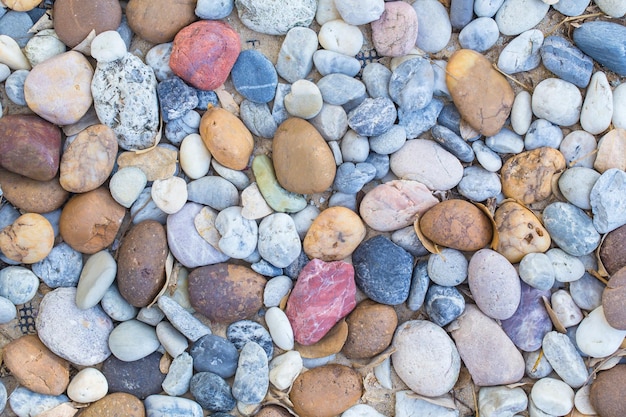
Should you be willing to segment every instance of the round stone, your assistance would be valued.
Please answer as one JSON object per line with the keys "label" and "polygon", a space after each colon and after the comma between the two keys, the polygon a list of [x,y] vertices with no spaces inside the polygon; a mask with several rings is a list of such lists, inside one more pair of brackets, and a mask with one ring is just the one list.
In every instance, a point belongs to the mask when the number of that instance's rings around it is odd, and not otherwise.
{"label": "round stone", "polygon": [[76,374],[70,383],[67,389],[67,396],[73,401],[81,403],[91,403],[104,398],[108,390],[108,384],[106,379],[102,373],[96,368],[84,368]]}
{"label": "round stone", "polygon": [[468,262],[463,253],[455,249],[443,248],[439,254],[431,254],[428,259],[428,274],[431,280],[435,283],[442,286],[448,286],[452,287],[461,284],[467,277]]}
{"label": "round stone", "polygon": [[149,2],[142,0],[131,0],[126,7],[125,12],[130,27],[134,33],[149,42],[157,44],[172,41],[177,33],[186,26],[193,22],[197,18],[194,12],[196,6],[196,2],[192,0],[182,1],[174,4],[166,0],[160,0]]}
{"label": "round stone", "polygon": [[[375,49],[380,55],[393,57],[406,55],[414,46],[416,42],[418,34],[418,17],[416,12],[408,3],[400,2],[386,2],[384,5],[384,10],[378,19],[372,22],[372,39]],[[403,41],[398,42],[399,38]]]}
{"label": "round stone", "polygon": [[609,370],[600,372],[591,386],[590,397],[590,401],[598,415],[609,417],[617,417],[622,415],[626,410],[626,404],[623,399],[619,394],[625,385],[626,369],[626,365],[620,364]]}
{"label": "round stone", "polygon": [[595,358],[605,357],[614,353],[619,347],[626,335],[626,330],[615,329],[608,323],[605,315],[603,306],[599,306],[589,313],[589,315],[582,320],[577,329],[576,334],[576,343],[579,349],[585,354]]}
{"label": "round stone", "polygon": [[129,417],[145,417],[145,407],[141,400],[131,394],[119,392],[109,394],[85,408],[81,413],[85,417],[115,417],[119,412]]}
{"label": "round stone", "polygon": [[574,405],[574,390],[564,382],[554,378],[543,378],[534,383],[530,396],[537,408],[549,415],[565,415],[570,412]]}
{"label": "round stone", "polygon": [[121,23],[122,13],[122,9],[118,1],[112,0],[100,0],[93,2],[83,2],[79,0],[63,0],[54,3],[53,11],[56,16],[54,28],[61,40],[67,45],[72,48],[82,42],[89,34],[93,29],[97,34],[109,30],[116,30]]}
{"label": "round stone", "polygon": [[330,261],[341,260],[351,255],[364,238],[366,233],[365,227],[362,221],[353,211],[343,207],[330,207],[319,214],[315,219],[308,230],[303,242],[303,249],[310,258],[317,258],[326,261]]}
{"label": "round stone", "polygon": [[337,19],[324,23],[321,27],[318,33],[319,44],[326,50],[335,52],[350,56],[355,56],[359,51],[363,44],[363,35],[357,26],[351,25],[340,19]]}
{"label": "round stone", "polygon": [[348,328],[348,336],[343,347],[343,352],[348,358],[359,359],[370,358],[375,356],[380,353],[390,345],[397,325],[398,319],[395,311],[392,307],[374,302],[370,300],[365,300],[358,305],[348,316],[346,320]]}
{"label": "round stone", "polygon": [[[580,114],[582,103],[582,96],[578,88],[573,84],[557,78],[547,78],[539,83],[535,88],[532,97],[532,107],[533,113],[536,117],[545,119],[555,124],[562,126],[571,126],[579,121]],[[555,97],[560,97],[556,101]]]}
{"label": "round stone", "polygon": [[499,239],[496,250],[504,256],[512,263],[519,262],[527,254],[537,252],[543,253],[550,248],[551,242],[550,234],[532,211],[527,208],[523,205],[513,201],[507,201],[496,209],[495,218],[496,227],[498,231]]}
{"label": "round stone", "polygon": [[39,214],[33,213],[27,213],[20,216],[11,224],[0,231],[0,251],[8,258],[14,261],[22,263],[30,264],[38,262],[44,259],[51,251],[54,245],[54,238],[55,234],[51,224],[46,218]]}

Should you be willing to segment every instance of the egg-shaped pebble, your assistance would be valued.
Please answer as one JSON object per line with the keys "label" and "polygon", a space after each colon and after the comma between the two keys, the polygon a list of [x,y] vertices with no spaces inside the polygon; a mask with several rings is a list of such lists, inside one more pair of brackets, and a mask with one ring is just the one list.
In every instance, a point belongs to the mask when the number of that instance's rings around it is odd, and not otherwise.
{"label": "egg-shaped pebble", "polygon": [[529,285],[540,290],[548,290],[554,285],[555,279],[555,272],[550,258],[544,253],[532,252],[524,255],[519,264],[519,275],[522,280]]}
{"label": "egg-shaped pebble", "polygon": [[428,259],[428,274],[431,280],[435,283],[442,286],[456,286],[463,282],[467,277],[467,272],[468,262],[463,253],[455,249],[447,248],[443,248],[439,254],[431,254]]}
{"label": "egg-shaped pebble", "polygon": [[305,119],[310,119],[316,116],[321,110],[323,105],[322,94],[320,90],[316,84],[308,80],[301,79],[294,82],[291,87],[291,91],[284,97],[284,104],[287,111],[293,116]]}
{"label": "egg-shaped pebble", "polygon": [[51,224],[44,216],[36,213],[27,213],[20,216],[11,224],[0,231],[0,251],[8,258],[15,261],[27,264],[31,264],[41,261],[49,254],[53,247],[55,234]]}
{"label": "egg-shaped pebble", "polygon": [[457,186],[459,193],[470,200],[475,201],[484,201],[490,198],[496,197],[501,191],[501,183],[499,177],[495,172],[491,172],[479,166],[469,166],[464,169],[463,177]]}
{"label": "egg-shaped pebble", "polygon": [[18,305],[24,304],[33,299],[37,292],[39,285],[38,277],[30,270],[21,266],[8,266],[0,271],[0,296],[10,300],[13,304]]}
{"label": "egg-shaped pebble", "polygon": [[581,278],[585,272],[585,267],[582,261],[578,258],[569,254],[558,248],[552,248],[545,253],[550,258],[555,274],[556,281],[561,282],[568,282],[575,281]]}
{"label": "egg-shaped pebble", "polygon": [[77,288],[76,301],[76,305],[82,309],[88,309],[98,304],[115,279],[117,272],[117,264],[115,260],[107,250],[102,250],[90,256],[88,260],[86,261],[80,276]]}
{"label": "egg-shaped pebble", "polygon": [[582,96],[579,89],[573,84],[558,78],[546,78],[535,87],[532,97],[532,109],[535,116],[545,119],[555,124],[562,126],[570,126],[578,122],[582,105]]}
{"label": "egg-shaped pebble", "polygon": [[486,51],[493,47],[497,41],[500,33],[499,34],[498,26],[494,19],[487,17],[480,17],[473,20],[462,29],[459,34],[459,42],[462,48],[471,49],[481,53]]}
{"label": "egg-shaped pebble", "polygon": [[129,166],[120,169],[114,173],[109,182],[109,190],[114,200],[124,207],[129,208],[137,199],[147,183],[147,177],[143,170],[137,167]]}
{"label": "egg-shaped pebble", "polygon": [[559,189],[565,198],[571,203],[584,210],[591,210],[590,196],[593,186],[600,177],[600,173],[590,168],[579,166],[574,166],[563,172],[558,181]]}
{"label": "egg-shaped pebble", "polygon": [[259,253],[262,257],[273,265],[282,268],[286,267],[298,258],[301,250],[301,245],[299,237],[297,233],[293,219],[288,215],[284,213],[275,213],[263,219],[259,225],[258,230],[258,249]]}
{"label": "egg-shaped pebble", "polygon": [[596,140],[594,136],[582,130],[575,130],[566,135],[562,141],[559,149],[565,158],[568,167],[578,167],[593,168],[594,162],[596,158]]}
{"label": "egg-shaped pebble", "polygon": [[574,392],[572,388],[564,382],[558,379],[546,377],[539,380],[534,384],[530,395],[535,406],[541,411],[548,415],[563,416],[569,413],[572,409],[574,405]]}
{"label": "egg-shaped pebble", "polygon": [[152,199],[159,208],[166,213],[171,214],[177,213],[186,204],[188,194],[186,181],[179,177],[172,177],[162,180],[157,179],[153,183],[151,191],[151,195]]}
{"label": "egg-shaped pebble", "polygon": [[317,34],[312,29],[303,27],[294,27],[288,31],[282,43],[276,62],[276,68],[277,72],[282,78],[291,83],[295,82],[306,77],[312,69],[313,63],[313,58],[318,46],[318,41]]}
{"label": "egg-shaped pebble", "polygon": [[553,293],[551,297],[551,306],[560,323],[566,328],[577,325],[584,318],[581,310],[575,303],[569,292],[561,289]]}
{"label": "egg-shaped pebble", "polygon": [[272,384],[273,385],[280,390],[285,390],[289,388],[300,373],[302,371],[303,365],[302,357],[298,351],[291,350],[273,358],[269,364],[269,379]]}
{"label": "egg-shaped pebble", "polygon": [[106,63],[121,59],[127,54],[126,44],[118,32],[114,30],[100,32],[92,41],[90,45],[90,50],[91,56],[99,62]]}
{"label": "egg-shaped pebble", "polygon": [[137,320],[130,320],[119,324],[111,333],[109,337],[109,346],[114,356],[123,361],[130,362],[144,358],[157,350],[160,344],[156,334],[155,328]]}
{"label": "egg-shaped pebble", "polygon": [[626,335],[626,330],[618,330],[610,326],[606,319],[603,307],[599,306],[589,313],[589,315],[582,320],[577,329],[576,334],[576,343],[580,351],[589,356],[596,358],[606,357],[612,354],[618,349]]}
{"label": "egg-shaped pebble", "polygon": [[448,12],[442,4],[435,0],[419,0],[411,4],[418,16],[418,33],[416,46],[422,50],[429,53],[436,53],[445,48],[451,38],[452,28]]}
{"label": "egg-shaped pebble", "polygon": [[111,285],[106,291],[100,301],[100,304],[103,309],[113,320],[122,322],[136,317],[138,309],[130,304],[127,300],[123,298],[118,289],[117,285]]}
{"label": "egg-shaped pebble", "polygon": [[279,307],[271,307],[266,311],[265,320],[269,331],[276,346],[284,350],[289,350],[293,349],[294,343],[294,336],[291,324],[285,313]]}
{"label": "egg-shaped pebble", "polygon": [[344,54],[350,56],[355,56],[360,50],[363,44],[363,35],[358,27],[347,23],[341,19],[337,19],[324,23],[321,27],[318,34],[319,43],[324,49]]}
{"label": "egg-shaped pebble", "polygon": [[598,71],[592,75],[581,110],[580,120],[581,126],[584,130],[592,134],[600,134],[608,128],[611,122],[613,115],[613,108],[614,102],[611,87],[604,72]]}
{"label": "egg-shaped pebble", "polygon": [[81,370],[72,378],[67,388],[67,396],[73,401],[80,403],[89,403],[94,402],[104,397],[108,391],[108,383],[106,377],[98,369],[89,367]]}
{"label": "egg-shaped pebble", "polygon": [[211,162],[211,155],[199,134],[194,133],[185,137],[181,143],[179,156],[181,167],[187,176],[192,179],[197,179],[206,175],[209,170]]}

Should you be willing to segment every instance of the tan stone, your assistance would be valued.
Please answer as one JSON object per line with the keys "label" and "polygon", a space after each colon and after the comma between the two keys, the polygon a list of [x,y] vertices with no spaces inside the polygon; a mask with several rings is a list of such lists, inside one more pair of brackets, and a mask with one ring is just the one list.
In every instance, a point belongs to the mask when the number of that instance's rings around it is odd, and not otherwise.
{"label": "tan stone", "polygon": [[392,306],[377,303],[371,300],[364,300],[353,310],[347,318],[348,330],[349,328],[348,337],[343,349],[343,353],[349,358],[360,359],[370,358],[382,352],[391,344],[398,322],[397,314]]}
{"label": "tan stone", "polygon": [[311,258],[317,258],[327,262],[341,260],[349,256],[363,240],[366,234],[365,226],[359,216],[351,210],[344,207],[336,206],[325,209],[317,216],[308,230],[303,242],[303,247],[306,254]]}
{"label": "tan stone", "polygon": [[496,209],[494,217],[498,234],[498,244],[495,250],[505,257],[509,262],[514,263],[519,262],[526,254],[538,252],[542,253],[549,249],[551,242],[551,237],[534,213],[519,203],[512,201],[507,201]]}
{"label": "tan stone", "polygon": [[239,118],[223,108],[211,107],[202,116],[200,127],[200,134],[204,143],[215,160],[226,167],[236,170],[242,170],[246,168],[249,162],[254,146],[254,140],[250,132]]}
{"label": "tan stone", "polygon": [[0,233],[0,250],[8,258],[15,261],[28,264],[36,263],[48,256],[54,245],[54,231],[49,221],[41,215],[36,213],[26,213],[17,218],[12,224],[4,228]]}
{"label": "tan stone", "polygon": [[79,416],[83,417],[145,417],[145,408],[142,401],[130,394],[118,392],[110,394],[99,400],[83,410]]}
{"label": "tan stone", "polygon": [[176,171],[177,153],[175,150],[157,146],[149,151],[140,153],[132,152],[123,152],[118,156],[117,161],[119,168],[130,167],[136,167],[142,170],[146,175],[147,181],[154,181],[158,179],[166,179],[172,177]]}
{"label": "tan stone", "polygon": [[41,0],[3,0],[3,3],[10,9],[20,12],[25,12],[34,9],[37,5],[41,3]]}
{"label": "tan stone", "polygon": [[120,228],[126,212],[125,208],[117,203],[106,188],[101,187],[86,193],[76,195],[67,202],[62,211],[59,223],[60,234],[66,243],[79,252],[87,254],[93,254],[112,244]]}
{"label": "tan stone", "polygon": [[256,415],[256,417],[293,417],[285,408],[275,405],[269,405],[263,407]]}
{"label": "tan stone", "polygon": [[626,267],[623,267],[613,275],[611,277],[602,294],[602,304],[607,322],[614,328],[620,330],[626,330],[626,306],[624,303],[624,299],[626,299]]}
{"label": "tan stone", "polygon": [[603,239],[599,251],[599,256],[606,271],[610,275],[614,274],[623,267],[626,266],[626,225],[624,225],[606,234]]}
{"label": "tan stone", "polygon": [[599,416],[606,417],[622,417],[626,415],[626,398],[623,393],[626,389],[626,365],[620,364],[608,370],[599,373],[591,386],[590,395],[590,401]]}
{"label": "tan stone", "polygon": [[25,212],[40,213],[47,213],[55,210],[61,207],[69,197],[69,193],[61,187],[58,176],[49,181],[38,181],[0,168],[0,185],[2,189],[4,198],[17,208]]}
{"label": "tan stone", "polygon": [[102,124],[98,124],[89,127],[79,133],[66,149],[62,156],[60,164],[60,184],[67,191],[75,193],[83,193],[97,188],[107,180],[113,169],[117,155],[118,147],[117,137],[111,128]]}
{"label": "tan stone", "polygon": [[297,350],[303,358],[320,358],[329,356],[340,352],[344,345],[348,336],[348,326],[345,320],[341,320],[319,341],[311,345],[302,345],[296,342],[295,345],[295,350]]}
{"label": "tan stone", "polygon": [[301,194],[311,194],[325,191],[332,185],[336,172],[336,164],[331,149],[316,128],[308,121],[297,118],[289,118],[279,126],[274,136],[272,148],[273,161],[277,179],[281,186],[290,191]]}
{"label": "tan stone", "polygon": [[53,14],[54,16],[54,28],[60,39],[67,45],[72,48],[76,46],[86,38],[93,29],[96,34],[109,30],[116,30],[120,24],[122,16],[122,9],[119,0],[94,0],[90,1],[78,0],[58,0],[54,2]]}
{"label": "tan stone", "polygon": [[349,408],[357,403],[362,394],[363,386],[361,377],[356,371],[349,367],[337,364],[329,364],[312,369],[299,375],[294,382],[290,394],[290,399],[293,404],[294,410],[300,417],[332,417],[342,413]]}
{"label": "tan stone", "polygon": [[454,102],[462,117],[475,129],[486,136],[494,135],[500,131],[510,113],[514,99],[514,93],[506,78],[494,69],[488,59],[477,52],[467,49],[460,49],[449,58],[446,70],[446,83]]}
{"label": "tan stone", "polygon": [[524,152],[513,156],[504,162],[501,171],[502,192],[506,196],[520,201],[525,204],[530,204],[547,199],[552,193],[552,180],[554,175],[562,171],[566,168],[566,164],[564,156],[556,149],[548,147],[543,147]]}
{"label": "tan stone", "polygon": [[69,383],[69,362],[59,357],[50,351],[39,339],[36,335],[26,335],[12,341],[3,348],[3,361],[5,365],[21,385],[37,393],[48,395],[60,395],[65,391]]}
{"label": "tan stone", "polygon": [[622,170],[626,170],[626,129],[617,128],[610,131],[601,138],[598,143],[596,158],[594,163],[594,167],[598,172],[602,173],[611,168],[617,168]]}
{"label": "tan stone", "polygon": [[170,0],[130,0],[126,8],[126,14],[129,25],[134,32],[143,39],[156,44],[170,42],[174,39],[175,35],[184,27],[194,22],[197,18],[194,12],[196,4],[196,0],[179,0],[174,2]]}

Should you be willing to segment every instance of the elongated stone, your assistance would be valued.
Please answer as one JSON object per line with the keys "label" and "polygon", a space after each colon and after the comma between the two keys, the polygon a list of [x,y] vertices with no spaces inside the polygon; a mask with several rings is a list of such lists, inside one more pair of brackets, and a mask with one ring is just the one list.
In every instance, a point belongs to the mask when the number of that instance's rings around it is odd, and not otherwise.
{"label": "elongated stone", "polygon": [[588,373],[586,366],[581,356],[568,336],[556,331],[551,331],[544,336],[542,346],[544,355],[554,370],[561,378],[565,382],[573,388],[579,388],[587,381]]}
{"label": "elongated stone", "polygon": [[277,180],[272,162],[268,156],[264,155],[257,155],[252,162],[252,169],[257,182],[258,187],[269,206],[276,211],[290,213],[297,212],[305,208],[307,204],[306,200],[302,195],[290,192],[281,187]]}
{"label": "elongated stone", "polygon": [[236,374],[233,381],[232,392],[234,398],[243,403],[249,405],[261,403],[266,394],[269,387],[269,377],[268,358],[263,348],[258,344],[254,342],[247,342],[240,353]]}
{"label": "elongated stone", "polygon": [[205,325],[193,316],[169,296],[162,295],[158,300],[158,305],[159,307],[167,317],[174,327],[189,339],[195,341],[204,335],[211,334],[210,328]]}
{"label": "elongated stone", "polygon": [[521,283],[521,296],[519,306],[513,315],[509,318],[501,322],[504,331],[518,348],[527,352],[534,351],[540,348],[545,334],[552,329],[552,323],[543,303],[542,297],[550,297],[550,291],[537,289],[530,286],[525,283]]}
{"label": "elongated stone", "polygon": [[148,397],[144,400],[144,404],[147,416],[156,417],[171,417],[175,416],[196,417],[202,417],[204,414],[201,406],[196,402],[190,399],[165,395],[160,395],[156,394]]}

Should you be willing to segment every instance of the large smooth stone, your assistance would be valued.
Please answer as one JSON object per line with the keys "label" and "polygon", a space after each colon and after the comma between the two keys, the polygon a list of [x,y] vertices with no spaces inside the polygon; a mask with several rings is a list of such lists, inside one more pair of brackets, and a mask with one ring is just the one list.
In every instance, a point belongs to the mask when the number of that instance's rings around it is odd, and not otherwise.
{"label": "large smooth stone", "polygon": [[509,384],[517,382],[524,376],[525,368],[524,360],[520,352],[496,322],[481,312],[479,308],[472,304],[468,304],[463,314],[453,322],[447,328],[455,342],[459,353],[475,384],[479,386],[492,386]]}
{"label": "large smooth stone", "polygon": [[446,82],[454,103],[464,119],[475,129],[486,136],[495,135],[502,127],[509,116],[514,100],[514,93],[506,79],[492,67],[491,63],[482,55],[472,50],[462,49],[456,52],[449,58],[446,70]]}
{"label": "large smooth stone", "polygon": [[68,200],[69,194],[66,190],[62,188],[57,177],[47,181],[39,181],[14,173],[0,167],[0,183],[2,186],[3,197],[15,207],[25,212],[38,213],[47,213],[58,209]]}
{"label": "large smooth stone", "polygon": [[146,413],[143,402],[135,396],[127,393],[118,392],[106,395],[105,397],[91,404],[80,413],[84,417],[116,417],[121,414],[128,417],[146,417]]}
{"label": "large smooth stone", "polygon": [[125,9],[125,14],[129,25],[133,32],[143,39],[151,43],[158,44],[172,41],[177,33],[198,18],[194,13],[196,2],[192,0],[186,0],[173,3],[167,0],[130,0]]}
{"label": "large smooth stone", "polygon": [[541,22],[546,15],[549,9],[549,4],[538,0],[505,0],[496,14],[495,19],[502,34],[507,36],[516,35],[531,29]]}
{"label": "large smooth stone", "polygon": [[354,309],[346,319],[348,334],[342,350],[346,357],[357,359],[364,359],[374,357],[383,351],[390,345],[398,323],[398,317],[393,307],[377,303],[371,300],[364,300]]}
{"label": "large smooth stone", "polygon": [[533,114],[538,118],[543,119],[560,126],[571,126],[575,124],[579,121],[582,104],[583,103],[582,96],[578,88],[573,84],[558,78],[546,78],[537,85],[534,90],[531,103]]}
{"label": "large smooth stone", "polygon": [[609,370],[600,372],[591,386],[590,397],[590,401],[597,413],[604,417],[619,417],[625,415],[626,411],[626,402],[624,398],[621,394],[626,386],[626,365],[620,364]]}
{"label": "large smooth stone", "polygon": [[326,142],[311,123],[299,118],[290,118],[281,124],[276,131],[272,144],[272,153],[275,172],[279,183],[287,190],[295,193],[308,194],[323,192],[331,186],[335,178],[336,166],[332,152]]}
{"label": "large smooth stone", "polygon": [[109,336],[109,347],[113,355],[117,358],[125,362],[132,362],[146,357],[157,350],[160,344],[154,327],[135,319],[132,319],[121,323],[115,327]]}
{"label": "large smooth stone", "polygon": [[415,393],[429,397],[441,396],[451,390],[459,376],[461,361],[457,348],[446,332],[440,327],[428,321],[422,320],[410,320],[399,326],[393,340],[393,345],[396,350],[391,357],[394,369],[403,382]]}
{"label": "large smooth stone", "polygon": [[85,39],[93,29],[97,34],[110,30],[115,30],[120,26],[122,15],[122,9],[118,1],[112,0],[102,0],[91,2],[85,2],[78,0],[61,0],[54,3],[53,11],[56,16],[54,27],[55,31],[59,37],[65,44],[71,48],[75,47]]}
{"label": "large smooth stone", "polygon": [[226,167],[236,170],[243,170],[248,164],[254,145],[254,141],[252,135],[240,119],[225,109],[216,107],[210,107],[202,117],[200,125],[200,134],[204,143],[215,160]]}

